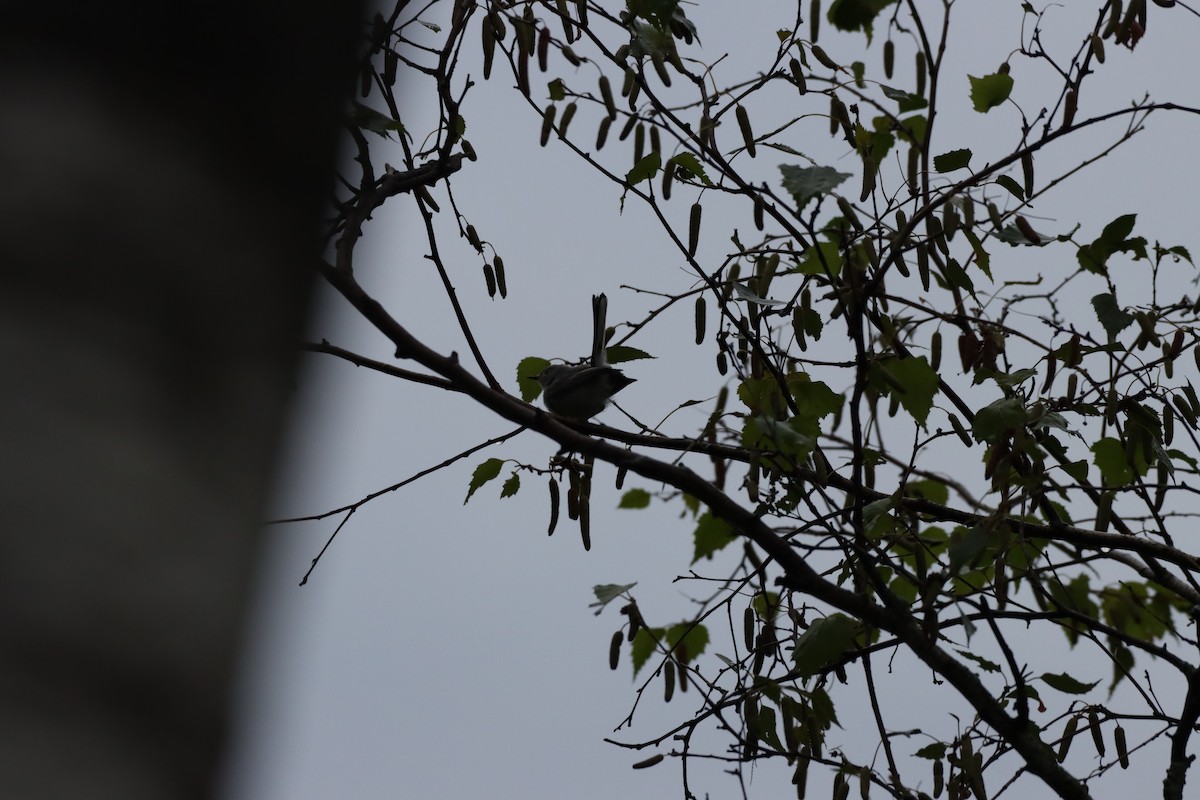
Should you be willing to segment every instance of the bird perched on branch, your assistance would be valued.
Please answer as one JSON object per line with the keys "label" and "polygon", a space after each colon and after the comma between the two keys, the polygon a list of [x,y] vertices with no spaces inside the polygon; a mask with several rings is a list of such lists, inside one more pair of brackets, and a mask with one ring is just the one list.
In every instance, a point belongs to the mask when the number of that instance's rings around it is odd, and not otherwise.
{"label": "bird perched on branch", "polygon": [[590,364],[580,365],[550,365],[536,377],[543,388],[543,401],[546,408],[554,414],[577,419],[587,419],[600,413],[616,393],[635,381],[620,370],[607,365],[605,350],[607,334],[606,323],[607,301],[606,294],[593,295],[593,344]]}

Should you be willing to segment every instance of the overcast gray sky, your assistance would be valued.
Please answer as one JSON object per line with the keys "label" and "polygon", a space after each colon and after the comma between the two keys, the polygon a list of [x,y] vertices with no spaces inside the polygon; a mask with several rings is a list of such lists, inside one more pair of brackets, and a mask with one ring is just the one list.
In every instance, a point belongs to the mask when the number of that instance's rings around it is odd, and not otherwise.
{"label": "overcast gray sky", "polygon": [[[231,760],[228,800],[315,800],[327,798],[450,797],[596,798],[679,795],[677,761],[634,772],[628,765],[647,756],[604,744],[635,699],[628,660],[610,673],[606,647],[620,620],[613,607],[597,618],[588,609],[593,584],[639,582],[636,593],[646,616],[672,622],[688,614],[687,587],[670,583],[691,559],[690,527],[671,505],[620,512],[611,468],[598,465],[593,498],[593,551],[584,554],[575,528],[565,520],[550,540],[545,482],[527,476],[518,496],[500,501],[498,480],[463,505],[472,469],[491,455],[544,463],[557,449],[551,442],[526,434],[372,502],[352,517],[303,589],[296,585],[336,525],[336,520],[273,527],[249,648],[239,748]],[[676,292],[686,281],[678,255],[636,201],[618,214],[619,191],[556,143],[538,147],[538,121],[496,67],[492,82],[473,89],[466,107],[469,137],[481,157],[454,179],[456,198],[484,238],[493,241],[507,264],[509,299],[488,300],[477,260],[464,243],[449,258],[457,290],[492,366],[515,392],[515,364],[526,355],[577,357],[589,351],[589,295],[607,291],[612,321],[641,317],[656,301],[619,288],[624,284]],[[323,356],[308,356],[275,513],[284,516],[315,513],[359,499],[513,427],[458,396],[388,378]],[[1122,213],[1141,213],[1139,233],[1200,252],[1195,237],[1196,121],[1159,114],[1133,143],[1037,204],[1035,227],[1056,232],[1082,222],[1087,235]],[[1019,3],[959,0],[947,64],[940,151],[970,145],[981,163],[1010,150],[1018,138],[1013,113],[976,114],[968,107],[966,74],[992,73],[1019,43]],[[376,214],[358,251],[360,278],[403,324],[436,349],[463,351],[442,290],[424,255],[423,235],[400,197]],[[1103,74],[1081,104],[1080,116],[1125,105],[1149,91],[1154,98],[1198,106],[1195,18],[1152,9],[1150,35],[1134,54],[1112,48]],[[628,365],[637,382],[619,397],[634,416],[655,421],[681,401],[713,396],[713,346],[694,347],[689,303],[630,342],[660,358]],[[725,79],[754,68],[775,46],[774,30],[788,25],[786,4],[701,4],[688,10],[699,28],[705,59],[729,51]],[[342,302],[326,292],[311,336],[387,361],[391,348]],[[913,711],[912,727],[936,725],[918,710],[945,706],[926,671],[909,669],[891,682],[896,727]],[[655,687],[622,740],[647,738],[686,715],[697,702],[693,692],[664,705]],[[858,175],[856,158],[832,139],[790,143],[826,164]],[[993,270],[1037,272],[1040,258],[1067,258],[1070,252],[993,250]],[[1074,43],[1094,4],[1072,4],[1049,12],[1071,34],[1048,32],[1048,47]],[[1015,57],[1016,97],[1024,101],[1044,73]],[[834,58],[860,59],[862,38],[821,36]],[[1070,145],[1038,157],[1044,175],[1080,156]],[[737,784],[713,770],[697,785],[719,797],[734,794]],[[778,771],[756,771],[756,787],[765,794],[791,791]],[[693,433],[708,409],[702,405],[678,414],[671,429]],[[783,154],[767,153],[753,168],[775,186]],[[718,264],[728,243],[707,240],[701,254]],[[846,717],[832,739],[861,737]],[[1111,128],[1078,142],[1095,144],[1116,134]],[[609,410],[601,420],[620,426],[620,414]],[[876,47],[863,60],[878,63]]]}

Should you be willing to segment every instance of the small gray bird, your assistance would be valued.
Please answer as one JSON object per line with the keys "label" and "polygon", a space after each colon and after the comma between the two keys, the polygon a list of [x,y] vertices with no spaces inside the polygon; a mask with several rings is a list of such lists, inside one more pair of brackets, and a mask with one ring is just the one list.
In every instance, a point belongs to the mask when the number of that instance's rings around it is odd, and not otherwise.
{"label": "small gray bird", "polygon": [[607,365],[605,354],[607,297],[603,294],[593,296],[593,346],[590,364],[573,366],[553,365],[546,367],[537,378],[543,389],[543,401],[547,409],[555,414],[578,419],[587,419],[600,413],[615,394],[635,381],[620,370]]}

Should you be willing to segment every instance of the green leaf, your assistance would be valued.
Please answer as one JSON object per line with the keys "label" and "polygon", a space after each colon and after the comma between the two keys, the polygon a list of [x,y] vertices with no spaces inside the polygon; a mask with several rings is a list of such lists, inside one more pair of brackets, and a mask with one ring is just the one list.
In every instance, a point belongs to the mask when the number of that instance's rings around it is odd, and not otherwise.
{"label": "green leaf", "polygon": [[1038,371],[1033,368],[1024,368],[1011,373],[997,372],[991,375],[992,379],[1002,388],[1012,388],[1019,385],[1032,378],[1036,377]]}
{"label": "green leaf", "polygon": [[1133,652],[1123,644],[1115,643],[1111,650],[1111,655],[1113,662],[1113,673],[1112,680],[1109,686],[1109,694],[1110,698],[1117,685],[1128,676],[1134,674],[1135,658]]}
{"label": "green leaf", "polygon": [[636,488],[627,491],[622,497],[618,504],[618,508],[627,509],[640,509],[648,507],[650,503],[651,496],[647,490]]}
{"label": "green leaf", "polygon": [[1056,238],[1056,236],[1036,231],[1039,241],[1034,241],[1028,238],[1024,232],[1016,225],[1011,223],[1006,225],[998,232],[992,235],[1012,246],[1025,246],[1044,247]]}
{"label": "green leaf", "polygon": [[1015,179],[1008,175],[1000,175],[995,179],[995,183],[1006,189],[1019,200],[1025,200],[1024,189]]}
{"label": "green leaf", "polygon": [[782,186],[794,197],[798,211],[811,199],[828,193],[852,175],[848,173],[842,173],[830,167],[817,166],[811,167],[801,167],[794,165],[779,165],[783,177]]}
{"label": "green leaf", "polygon": [[693,533],[694,545],[694,556],[691,563],[694,564],[702,558],[707,558],[711,560],[714,554],[736,540],[736,534],[727,522],[714,516],[710,512],[706,512],[700,517],[697,527]]}
{"label": "green leaf", "polygon": [[893,532],[895,528],[895,516],[891,513],[895,503],[895,498],[889,496],[866,504],[863,509],[863,524],[867,537],[873,542],[877,542],[885,536]]}
{"label": "green leaf", "polygon": [[970,87],[970,96],[974,108],[977,112],[984,113],[1001,104],[1010,96],[1014,83],[1012,76],[1005,73],[997,73],[981,77],[969,76]]}
{"label": "green leaf", "polygon": [[989,280],[993,279],[990,267],[990,255],[984,248],[980,239],[972,229],[963,227],[962,232],[971,244],[975,257],[975,262],[980,269],[985,273]]}
{"label": "green leaf", "polygon": [[1144,257],[1145,240],[1139,237],[1133,239],[1129,238],[1136,222],[1137,214],[1127,214],[1117,218],[1105,226],[1100,236],[1091,243],[1081,246],[1077,252],[1077,260],[1083,269],[1096,274],[1107,275],[1107,261],[1114,253],[1132,251],[1136,257]]}
{"label": "green leaf", "polygon": [[684,152],[676,155],[670,158],[667,163],[669,168],[672,164],[690,177],[698,178],[707,186],[714,185],[707,175],[699,159],[692,153]]}
{"label": "green leaf", "polygon": [[654,24],[647,24],[639,19],[633,19],[630,27],[634,36],[631,42],[630,54],[634,59],[641,60],[648,56],[670,52],[674,49],[674,42],[672,34],[668,28]]}
{"label": "green leaf", "polygon": [[846,32],[863,31],[870,42],[873,21],[882,10],[894,4],[897,0],[834,0],[828,11],[827,18],[838,29]]}
{"label": "green leaf", "polygon": [[973,566],[983,554],[991,540],[991,535],[989,529],[977,524],[958,537],[953,535],[948,549],[949,563],[949,571],[952,576],[958,575],[965,569]]}
{"label": "green leaf", "polygon": [[566,96],[565,91],[565,86],[561,78],[556,78],[548,83],[548,90],[549,96],[552,101],[560,101],[564,100]]}
{"label": "green leaf", "polygon": [[1101,242],[1111,247],[1118,247],[1126,241],[1135,227],[1137,214],[1128,214],[1120,216],[1105,226],[1097,242]]}
{"label": "green leaf", "polygon": [[759,707],[758,713],[753,720],[748,721],[748,726],[752,735],[776,750],[781,751],[785,749],[778,737],[776,726],[776,714],[773,708],[764,705]]}
{"label": "green leaf", "polygon": [[605,357],[608,364],[626,363],[632,361],[656,358],[645,351],[633,347],[622,345],[617,346],[610,346],[605,349]]}
{"label": "green leaf", "polygon": [[782,415],[785,405],[779,384],[774,378],[750,378],[740,383],[737,389],[737,395],[739,399],[754,414],[767,413]]}
{"label": "green leaf", "polygon": [[[898,109],[900,113],[906,113],[910,111],[918,110],[927,106],[927,102],[924,97],[898,89],[886,86],[881,86],[882,93],[887,97],[897,102],[899,107]],[[880,117],[875,120],[881,120],[890,125],[892,121],[887,117]]]}
{"label": "green leaf", "polygon": [[919,146],[923,146],[925,142],[925,138],[928,124],[928,119],[922,115],[915,115],[901,120],[901,130],[899,131],[905,139]]}
{"label": "green leaf", "polygon": [[797,639],[793,654],[797,671],[801,677],[810,677],[837,660],[846,652],[853,647],[858,625],[849,617],[839,612],[817,620]]}
{"label": "green leaf", "polygon": [[654,151],[643,157],[633,168],[627,172],[626,179],[627,183],[632,186],[642,181],[653,177],[659,171],[661,164],[661,157],[658,151]]}
{"label": "green leaf", "polygon": [[404,126],[398,121],[355,101],[348,115],[350,121],[353,125],[376,134],[384,138],[390,138],[391,131],[397,131],[407,135]]}
{"label": "green leaf", "polygon": [[941,279],[949,286],[962,288],[975,295],[973,282],[969,275],[957,260],[953,258],[948,258],[940,274]]}
{"label": "green leaf", "polygon": [[685,621],[672,625],[665,633],[665,643],[678,660],[684,663],[689,663],[702,654],[710,641],[709,634],[705,626],[691,621]]}
{"label": "green leaf", "polygon": [[[1099,608],[1091,598],[1089,578],[1086,574],[1078,574],[1070,582],[1065,584],[1058,580],[1050,580],[1045,584],[1051,598],[1064,608],[1075,612],[1091,620],[1099,620]],[[1071,617],[1062,619],[1063,630],[1071,647],[1076,644],[1081,634],[1086,633],[1090,628],[1087,622]]]}
{"label": "green leaf", "polygon": [[1114,341],[1119,333],[1134,322],[1135,318],[1119,307],[1114,295],[1110,293],[1102,293],[1092,297],[1092,303],[1098,319],[1106,331],[1110,343]]}
{"label": "green leaf", "polygon": [[811,418],[797,417],[781,421],[768,414],[757,414],[746,419],[743,428],[742,443],[745,448],[775,452],[792,461],[801,461],[807,458],[814,448],[818,431],[815,420]]}
{"label": "green leaf", "polygon": [[788,375],[786,380],[789,391],[795,399],[799,416],[810,417],[815,420],[837,412],[842,408],[845,398],[820,381],[814,381],[805,373],[793,373]]}
{"label": "green leaf", "polygon": [[869,131],[859,123],[855,127],[855,144],[864,161],[873,165],[877,168],[895,143],[895,136],[886,128]]}
{"label": "green leaf", "polygon": [[751,606],[759,619],[769,622],[777,617],[780,609],[780,598],[777,592],[755,593],[755,595],[751,602]]}
{"label": "green leaf", "polygon": [[904,393],[898,394],[898,399],[902,407],[924,428],[925,423],[938,387],[938,376],[930,366],[925,356],[915,358],[893,359],[881,363],[881,368],[888,370],[892,375],[905,389]]}
{"label": "green leaf", "polygon": [[801,331],[808,337],[814,340],[820,340],[824,325],[822,315],[816,309],[797,306],[794,312],[793,323],[794,329],[798,324]]}
{"label": "green leaf", "polygon": [[593,586],[593,592],[597,599],[587,607],[596,609],[594,615],[599,616],[607,605],[614,600],[619,599],[631,589],[637,585],[637,582],[626,584],[601,584]]}
{"label": "green leaf", "polygon": [[1170,619],[1170,606],[1160,590],[1152,598],[1150,584],[1124,581],[1108,587],[1100,592],[1104,618],[1114,628],[1139,640],[1152,641],[1165,635],[1169,629]]}
{"label": "green leaf", "polygon": [[630,649],[631,653],[631,660],[635,677],[651,656],[656,652],[658,643],[664,638],[666,631],[662,628],[639,628]]}
{"label": "green leaf", "polygon": [[1116,487],[1123,486],[1131,482],[1134,477],[1134,472],[1125,457],[1125,448],[1120,440],[1110,437],[1104,437],[1091,446],[1091,451],[1094,455],[1094,462],[1100,470],[1105,485]]}
{"label": "green leaf", "polygon": [[1026,410],[1020,398],[1012,397],[995,401],[977,412],[972,428],[973,433],[978,441],[993,442],[1022,427],[1026,419]]}
{"label": "green leaf", "polygon": [[914,753],[913,756],[932,760],[940,760],[945,756],[947,745],[939,742],[924,746]]}
{"label": "green leaf", "polygon": [[519,491],[520,485],[520,479],[518,473],[514,472],[510,476],[503,484],[500,496],[501,499],[507,498],[513,496]]}
{"label": "green leaf", "polygon": [[1161,255],[1171,255],[1176,263],[1182,259],[1187,261],[1194,266],[1194,262],[1188,249],[1181,245],[1164,248],[1161,248]]}
{"label": "green leaf", "polygon": [[944,173],[967,167],[972,156],[972,151],[968,149],[959,149],[945,153],[934,158],[935,169],[940,173]]}
{"label": "green leaf", "polygon": [[1101,682],[1097,681],[1090,683],[1083,683],[1065,673],[1054,674],[1048,673],[1043,673],[1040,677],[1045,682],[1053,688],[1061,692],[1069,694],[1084,694],[1089,691]]}
{"label": "green leaf", "polygon": [[1000,672],[1000,666],[996,663],[974,654],[963,650],[958,650],[959,655],[978,664],[984,671],[994,673]]}
{"label": "green leaf", "polygon": [[1064,471],[1078,482],[1082,483],[1087,480],[1088,467],[1088,463],[1084,458],[1077,461],[1067,461],[1062,464]]}
{"label": "green leaf", "polygon": [[940,505],[945,505],[949,499],[949,489],[945,483],[932,479],[909,481],[904,487],[904,495],[910,497],[923,498]]}
{"label": "green leaf", "polygon": [[542,388],[536,377],[551,364],[548,360],[538,357],[526,357],[519,362],[517,370],[517,380],[522,400],[529,403],[536,399],[540,395]]}
{"label": "green leaf", "polygon": [[799,274],[824,276],[829,275],[836,276],[840,274],[843,262],[840,248],[837,242],[822,241],[806,249],[802,259],[795,269]]}
{"label": "green leaf", "polygon": [[481,463],[474,471],[470,484],[468,493],[464,501],[464,505],[468,502],[472,495],[481,487],[488,482],[496,478],[499,474],[504,461],[498,458],[491,458]]}
{"label": "green leaf", "polygon": [[602,608],[613,600],[618,598],[637,585],[637,582],[626,584],[601,584],[593,586],[593,592],[597,600],[588,606]]}
{"label": "green leaf", "polygon": [[906,603],[910,604],[914,604],[919,595],[918,586],[910,579],[903,575],[899,575],[888,584],[889,590],[901,600]]}

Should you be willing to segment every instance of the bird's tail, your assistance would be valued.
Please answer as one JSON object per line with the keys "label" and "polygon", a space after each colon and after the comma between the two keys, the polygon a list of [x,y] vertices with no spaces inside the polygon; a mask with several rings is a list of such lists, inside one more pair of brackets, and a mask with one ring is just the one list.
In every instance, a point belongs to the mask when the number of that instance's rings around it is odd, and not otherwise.
{"label": "bird's tail", "polygon": [[593,366],[605,366],[607,362],[605,353],[606,337],[606,323],[607,299],[605,294],[593,295],[592,301],[593,307],[593,324],[594,322],[592,357],[591,362]]}

